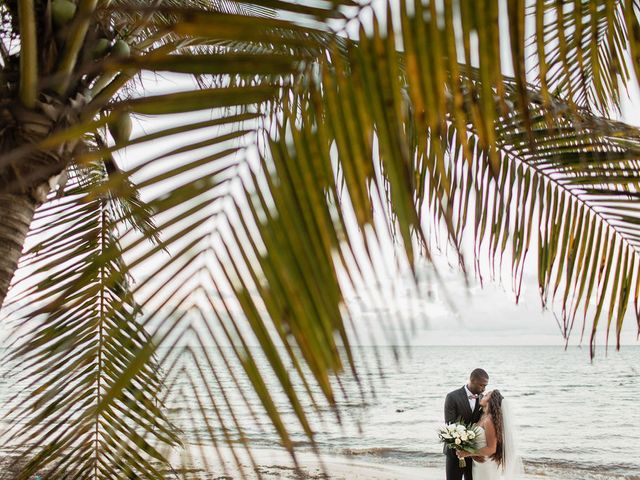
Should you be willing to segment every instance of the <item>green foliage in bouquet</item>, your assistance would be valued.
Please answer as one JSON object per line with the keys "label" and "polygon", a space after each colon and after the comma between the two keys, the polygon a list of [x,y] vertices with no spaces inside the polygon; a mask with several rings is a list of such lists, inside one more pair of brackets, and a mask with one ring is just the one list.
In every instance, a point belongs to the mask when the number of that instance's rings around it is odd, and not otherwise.
{"label": "green foliage in bouquet", "polygon": [[[439,428],[438,433],[439,440],[443,443],[450,449],[467,451],[472,453],[478,450],[478,440],[480,433],[480,427],[473,423],[465,423],[459,420],[458,422],[447,424]],[[466,462],[464,458],[459,458],[459,465],[462,469],[466,466]]]}

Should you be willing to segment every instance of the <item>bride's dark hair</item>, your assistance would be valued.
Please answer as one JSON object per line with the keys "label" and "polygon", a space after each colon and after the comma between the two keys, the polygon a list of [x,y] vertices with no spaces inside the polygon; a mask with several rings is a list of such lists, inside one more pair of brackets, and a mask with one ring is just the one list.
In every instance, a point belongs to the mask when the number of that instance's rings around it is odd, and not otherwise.
{"label": "bride's dark hair", "polygon": [[503,396],[500,391],[496,389],[491,392],[488,403],[487,408],[488,413],[490,414],[495,428],[497,441],[496,450],[494,454],[490,457],[499,465],[502,465],[504,461],[504,436],[502,407]]}

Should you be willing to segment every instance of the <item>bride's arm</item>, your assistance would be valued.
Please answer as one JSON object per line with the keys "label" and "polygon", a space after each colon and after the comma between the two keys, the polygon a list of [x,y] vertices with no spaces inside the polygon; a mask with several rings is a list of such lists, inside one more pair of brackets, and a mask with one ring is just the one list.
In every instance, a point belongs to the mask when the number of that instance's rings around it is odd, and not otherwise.
{"label": "bride's arm", "polygon": [[486,457],[493,455],[496,451],[497,445],[497,438],[495,429],[493,421],[488,421],[484,426],[487,446],[478,450],[474,452],[462,451],[458,451],[456,452],[459,457],[479,456]]}

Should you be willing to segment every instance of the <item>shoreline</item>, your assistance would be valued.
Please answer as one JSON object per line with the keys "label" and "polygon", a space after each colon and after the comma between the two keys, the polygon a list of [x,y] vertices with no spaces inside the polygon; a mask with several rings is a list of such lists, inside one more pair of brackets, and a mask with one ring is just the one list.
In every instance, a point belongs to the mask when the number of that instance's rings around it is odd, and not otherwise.
{"label": "shoreline", "polygon": [[[324,453],[316,454],[308,451],[296,452],[296,457],[300,470],[296,469],[292,459],[286,451],[276,448],[254,448],[251,453],[256,464],[254,468],[246,451],[241,446],[235,452],[247,478],[252,480],[260,478],[276,478],[302,480],[444,480],[444,469],[432,467],[418,467],[370,461],[361,458],[355,459],[348,457]],[[243,478],[238,468],[231,449],[227,446],[216,449],[210,446],[192,446],[187,453],[193,462],[192,466],[206,473],[204,478],[214,480],[234,480]],[[195,461],[196,457],[207,458],[207,462]],[[216,471],[219,476],[210,477],[212,471]],[[203,463],[209,463],[208,469]]]}
{"label": "shoreline", "polygon": [[[384,462],[378,459],[360,457],[356,458],[334,454],[320,453],[319,456],[310,451],[296,452],[296,457],[300,470],[296,470],[291,458],[285,450],[274,448],[254,448],[251,452],[257,468],[254,468],[245,450],[240,447],[235,452],[247,478],[252,480],[260,478],[278,478],[296,480],[445,480],[444,456],[440,466],[405,465],[393,462]],[[227,446],[216,448],[209,446],[192,445],[186,453],[192,460],[191,468],[198,468],[207,480],[234,480],[243,478],[238,468],[231,449]],[[528,474],[521,480],[555,480],[555,477]],[[194,461],[198,457],[207,459],[204,461]],[[174,458],[179,464],[179,455],[175,454]],[[218,476],[210,476],[212,471],[216,471]]]}
{"label": "shoreline", "polygon": [[[381,459],[361,456],[354,457],[322,452],[318,455],[310,451],[296,451],[296,458],[300,469],[296,468],[290,455],[280,447],[252,447],[251,458],[241,444],[232,449],[228,446],[191,445],[184,449],[166,453],[174,469],[163,471],[165,480],[239,480],[245,478],[249,480],[267,479],[302,480],[445,480],[444,456],[440,464],[421,465],[403,464],[396,461],[385,461]],[[525,465],[526,475],[521,480],[566,480],[566,472]],[[0,480],[14,478],[15,473],[8,468],[21,455],[11,454],[6,450],[0,453]],[[640,480],[640,476],[634,474],[611,477],[610,474],[587,470],[575,478],[594,480],[609,480],[613,478],[628,480]]]}

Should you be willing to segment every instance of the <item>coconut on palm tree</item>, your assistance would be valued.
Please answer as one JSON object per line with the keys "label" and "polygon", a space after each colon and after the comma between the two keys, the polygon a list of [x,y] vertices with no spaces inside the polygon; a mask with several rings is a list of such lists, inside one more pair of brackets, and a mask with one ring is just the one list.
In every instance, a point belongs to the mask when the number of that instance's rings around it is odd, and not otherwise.
{"label": "coconut on palm tree", "polygon": [[[557,305],[567,339],[577,319],[593,333],[603,321],[619,335],[632,296],[638,315],[639,129],[613,120],[640,65],[638,7],[632,1],[563,2],[508,0],[504,11],[498,1],[390,2],[387,7],[345,0],[327,2],[168,0],[8,0],[0,4],[0,302],[13,329],[8,357],[21,389],[12,400],[5,444],[30,446],[17,478],[44,471],[52,478],[161,478],[171,465],[170,449],[181,445],[181,433],[165,408],[168,393],[191,388],[207,424],[206,440],[248,446],[244,426],[235,415],[215,415],[235,391],[249,407],[253,397],[280,436],[282,445],[294,454],[293,443],[273,396],[280,391],[293,408],[299,428],[314,440],[305,399],[335,405],[334,374],[359,367],[349,347],[351,315],[344,296],[372,272],[381,286],[389,279],[374,265],[382,237],[391,233],[413,273],[420,256],[431,258],[434,231],[455,248],[464,267],[462,239],[468,231],[474,240],[474,265],[485,250],[494,266],[510,265],[517,297],[528,252],[534,251],[542,300]],[[227,369],[234,385],[210,384],[203,390],[184,367],[185,358],[208,371]],[[155,75],[182,79],[177,89],[151,93]],[[143,159],[130,157],[135,148],[153,150]],[[265,367],[278,379],[275,387],[264,380]],[[259,345],[266,365],[253,354],[249,344]],[[133,128],[143,117],[153,132]],[[204,353],[214,346],[216,359]]]}

